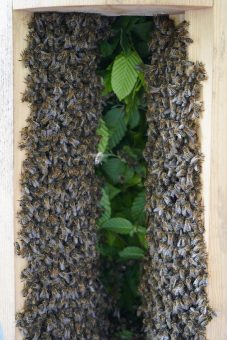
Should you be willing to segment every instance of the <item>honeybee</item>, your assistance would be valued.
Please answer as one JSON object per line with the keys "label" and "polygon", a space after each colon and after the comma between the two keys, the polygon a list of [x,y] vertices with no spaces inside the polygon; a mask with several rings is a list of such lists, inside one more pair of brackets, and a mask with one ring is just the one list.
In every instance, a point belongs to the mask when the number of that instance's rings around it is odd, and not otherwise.
{"label": "honeybee", "polygon": [[[207,282],[206,255],[203,239],[203,210],[200,197],[201,185],[200,181],[201,155],[198,134],[198,125],[197,118],[201,115],[202,105],[200,101],[201,81],[205,79],[205,73],[203,65],[188,61],[186,48],[191,41],[187,31],[187,23],[183,23],[176,27],[169,18],[155,18],[155,30],[149,43],[151,64],[145,68],[145,77],[147,84],[147,95],[148,107],[147,120],[149,133],[146,147],[144,153],[148,166],[148,173],[145,185],[148,191],[146,206],[146,210],[149,214],[148,225],[148,244],[149,250],[145,260],[145,268],[140,287],[142,302],[139,312],[143,318],[144,328],[148,338],[158,338],[177,339],[181,337],[193,337],[197,334],[202,337],[205,333],[205,326],[212,316],[212,311],[208,304],[205,288]],[[160,204],[156,197],[161,193],[166,208],[160,210]],[[171,288],[166,282],[166,277],[171,284]],[[202,299],[196,298],[198,291]],[[168,299],[170,292],[174,299]],[[175,315],[177,322],[170,318]],[[167,42],[166,36],[172,39]]]}

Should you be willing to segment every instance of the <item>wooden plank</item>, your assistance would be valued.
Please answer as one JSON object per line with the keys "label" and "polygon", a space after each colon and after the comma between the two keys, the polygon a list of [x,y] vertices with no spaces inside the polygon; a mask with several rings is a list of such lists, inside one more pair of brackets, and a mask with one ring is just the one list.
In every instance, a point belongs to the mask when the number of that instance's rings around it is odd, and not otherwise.
{"label": "wooden plank", "polygon": [[217,313],[217,318],[212,322],[208,328],[209,340],[227,340],[227,241],[227,24],[227,1],[223,0],[215,0],[213,11],[213,68],[212,119],[211,124],[212,128],[211,143],[211,171],[210,194],[210,217],[209,240],[209,265],[211,277],[209,287],[209,294],[211,302]]}
{"label": "wooden plank", "polygon": [[[31,16],[31,13],[22,11],[18,12],[14,12],[13,19],[13,39],[14,57],[13,61],[14,71],[14,191],[15,195],[14,202],[14,214],[15,236],[15,240],[17,237],[17,233],[21,228],[16,216],[19,209],[19,202],[21,194],[20,180],[22,168],[22,163],[25,158],[25,152],[20,150],[18,146],[21,139],[20,131],[26,124],[26,119],[29,115],[29,107],[26,103],[22,103],[21,98],[26,86],[24,80],[28,71],[24,67],[21,61],[21,52],[26,48],[27,44],[25,39],[28,31],[28,22]],[[22,292],[23,284],[20,278],[21,272],[27,262],[20,257],[15,255],[15,280],[16,284],[15,288],[16,294],[16,311],[22,310],[24,300],[22,296]],[[23,338],[17,327],[16,332],[16,339],[18,340]]]}
{"label": "wooden plank", "polygon": [[210,202],[210,177],[211,155],[211,128],[212,106],[212,62],[213,52],[212,29],[212,22],[213,18],[212,13],[212,9],[204,9],[206,10],[191,11],[185,12],[185,20],[190,22],[189,30],[190,36],[193,40],[193,44],[190,45],[189,50],[189,59],[195,61],[202,61],[205,65],[207,76],[207,80],[203,83],[202,98],[204,105],[204,111],[200,121],[200,125],[201,147],[204,158],[202,174],[203,192],[204,213],[206,234],[205,235],[207,246],[208,248],[209,236],[209,224]]}
{"label": "wooden plank", "polygon": [[59,11],[63,12],[72,11],[88,12],[99,13],[109,15],[150,15],[174,13],[181,13],[186,10],[200,8],[211,7],[213,4],[213,0],[32,0],[13,0],[13,8],[16,10],[47,11]]}
{"label": "wooden plank", "polygon": [[227,2],[223,0],[216,0],[214,4],[214,8],[209,10],[193,11],[186,13],[186,17],[191,23],[191,35],[195,41],[190,50],[191,57],[205,62],[209,80],[205,83],[203,94],[205,105],[205,109],[204,116],[202,120],[202,146],[205,159],[203,174],[205,213],[205,218],[207,234],[209,280],[208,289],[208,293],[211,305],[217,313],[217,317],[208,325],[207,332],[207,340],[227,340],[227,276],[226,272],[227,254],[227,229],[226,225],[227,217],[227,95],[227,28],[226,24],[227,18]]}
{"label": "wooden plank", "polygon": [[[226,226],[227,216],[227,184],[226,180],[227,166],[227,121],[226,117],[227,107],[227,52],[226,48],[227,30],[225,23],[227,12],[227,2],[220,1],[211,9],[186,12],[185,18],[191,22],[190,33],[194,41],[190,48],[190,57],[196,60],[202,60],[205,64],[209,79],[204,83],[203,96],[205,108],[201,123],[202,149],[205,156],[203,171],[203,193],[205,209],[206,238],[208,247],[210,276],[208,290],[211,303],[217,313],[217,317],[208,325],[207,340],[227,340],[227,277],[225,270],[227,259],[227,230]],[[23,92],[25,74],[22,65],[18,62],[19,54],[26,44],[24,40],[27,28],[25,24],[27,15],[16,11],[14,37],[15,59],[14,63],[15,67],[14,76],[15,85],[14,89],[15,117],[15,196],[17,200],[20,195],[19,182],[21,163],[24,155],[16,149],[19,138],[19,131],[25,124],[25,119],[28,113],[27,105],[20,102],[20,92]],[[9,215],[10,204],[5,201],[10,195],[10,186],[6,179],[10,177],[10,163],[8,142],[10,142],[9,130],[10,123],[5,116],[4,120],[0,122],[1,135],[0,144],[1,149],[0,158],[0,179],[4,178],[1,184],[4,194],[0,202],[0,210],[1,222],[9,221],[3,225],[9,226],[10,214]],[[0,318],[5,334],[5,340],[14,339],[13,333],[14,327],[8,327],[14,317],[14,308],[11,307],[11,314],[5,310],[9,308],[9,300],[5,298],[6,294],[0,293]],[[7,259],[11,262],[12,256],[8,251],[12,252],[12,240],[9,247],[0,250],[0,260],[5,262],[0,264],[0,270],[4,267],[4,273],[0,275],[6,279],[0,281],[0,292],[6,292],[5,282],[7,281],[7,293],[10,289],[9,278],[10,268]],[[7,107],[0,116],[1,120],[9,109],[10,103],[4,104],[9,97],[8,90],[6,99],[1,101],[3,108]],[[23,265],[17,258],[16,271],[17,285],[20,271]],[[22,301],[20,293],[16,299],[17,309],[21,305]],[[1,42],[5,43],[2,33],[2,27],[0,23],[0,32]],[[5,79],[0,73],[0,83],[3,79],[7,83],[10,78]],[[9,238],[1,234],[1,241]],[[6,61],[2,60],[0,65],[5,65]],[[4,93],[5,83],[1,87]],[[19,202],[15,202],[16,210]],[[7,64],[11,59],[7,57]],[[18,334],[16,339],[21,339]],[[7,233],[4,227],[3,233]],[[1,71],[7,69],[3,67]],[[14,298],[12,294],[9,298]]]}
{"label": "wooden plank", "polygon": [[12,43],[12,2],[10,0],[1,2],[0,38],[1,43],[0,46],[0,96],[1,109],[0,118],[0,186],[1,190],[0,199],[0,219],[1,223],[0,232],[0,240],[1,244],[0,249],[0,326],[5,340],[13,340],[15,336],[15,328],[14,324],[15,312],[14,275],[14,245],[13,210],[13,99],[13,65],[12,58],[13,54]]}

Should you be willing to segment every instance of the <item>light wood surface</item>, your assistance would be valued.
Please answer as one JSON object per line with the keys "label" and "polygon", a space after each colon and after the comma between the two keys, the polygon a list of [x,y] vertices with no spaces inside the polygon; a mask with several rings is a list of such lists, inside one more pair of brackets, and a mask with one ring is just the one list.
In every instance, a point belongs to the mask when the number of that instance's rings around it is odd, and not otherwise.
{"label": "light wood surface", "polygon": [[227,2],[223,0],[216,0],[213,9],[194,12],[188,12],[186,15],[191,22],[192,32],[198,41],[197,50],[192,46],[191,53],[198,59],[202,59],[206,63],[209,79],[204,88],[205,113],[202,122],[202,141],[203,151],[206,156],[203,175],[204,181],[204,192],[205,214],[208,244],[209,278],[208,292],[211,304],[218,315],[208,326],[207,331],[207,340],[227,340],[227,277],[226,273],[227,263],[227,168],[227,46],[227,28],[226,24],[227,18]]}
{"label": "light wood surface", "polygon": [[203,100],[204,110],[200,122],[200,131],[201,147],[204,158],[202,174],[203,194],[205,225],[206,234],[205,235],[207,247],[209,243],[209,230],[210,200],[210,179],[211,157],[211,129],[212,107],[212,68],[213,46],[213,41],[212,24],[213,20],[212,15],[212,9],[204,9],[206,10],[189,11],[185,13],[185,20],[190,22],[189,30],[190,36],[193,40],[193,44],[189,45],[189,59],[193,61],[201,61],[204,63],[207,75],[207,80],[203,82],[202,95],[201,100]]}
{"label": "light wood surface", "polygon": [[14,269],[14,246],[13,211],[13,70],[12,25],[12,2],[10,0],[6,1],[1,1],[0,34],[0,105],[1,109],[0,114],[0,198],[0,327],[3,333],[4,340],[13,340],[15,335],[14,315],[15,307]]}
{"label": "light wood surface", "polygon": [[[212,27],[212,36],[208,35],[208,38],[213,36],[213,86],[212,90],[211,145],[210,194],[210,204],[209,243],[208,247],[209,261],[210,279],[208,289],[211,302],[217,314],[217,318],[208,325],[208,340],[227,340],[227,0],[215,0],[214,7],[212,11],[213,22],[211,23]],[[204,31],[207,31],[209,25],[205,25]]]}
{"label": "light wood surface", "polygon": [[[191,39],[195,42],[189,46],[189,59],[195,61],[202,61],[205,65],[207,76],[207,80],[203,82],[202,98],[204,105],[204,111],[200,121],[200,127],[201,147],[204,158],[202,173],[201,177],[203,186],[203,191],[202,191],[204,207],[205,233],[205,238],[208,254],[208,268],[209,274],[208,289],[208,293],[211,305],[215,310],[216,307],[212,298],[210,287],[213,279],[212,264],[212,255],[209,251],[209,245],[212,241],[212,230],[213,226],[210,219],[211,215],[212,215],[210,189],[211,177],[211,142],[212,126],[211,124],[213,111],[212,106],[213,56],[213,9],[204,9],[206,10],[192,11],[185,12],[185,19],[190,22],[189,30]],[[210,326],[207,330],[207,340],[216,340],[220,338],[213,337],[210,333]],[[216,318],[212,323],[212,324],[216,323]]]}
{"label": "light wood surface", "polygon": [[217,315],[209,324],[207,328],[207,340],[227,340],[227,277],[226,273],[227,263],[227,27],[226,23],[227,19],[227,1],[223,0],[216,0],[214,4],[214,8],[196,11],[189,11],[185,13],[185,19],[190,21],[190,34],[194,41],[189,50],[190,58],[194,60],[199,60],[204,62],[208,76],[208,79],[203,86],[204,114],[201,120],[201,134],[202,150],[205,157],[202,176],[203,182],[203,197],[205,208],[205,216],[206,238],[208,254],[208,263],[209,275],[208,292],[210,303]]}
{"label": "light wood surface", "polygon": [[150,15],[174,13],[181,13],[186,10],[207,7],[211,7],[213,3],[213,0],[13,0],[13,8],[16,10],[45,11],[63,11],[61,12],[74,11],[98,13],[109,15]]}
{"label": "light wood surface", "polygon": [[[26,12],[21,11],[19,12],[14,12],[13,21],[14,22],[13,29],[13,39],[14,57],[13,61],[14,67],[14,192],[15,196],[14,203],[14,215],[15,237],[15,241],[17,238],[17,233],[20,228],[17,218],[17,213],[19,209],[19,202],[21,194],[20,179],[21,177],[22,163],[25,158],[25,152],[20,150],[18,146],[21,139],[20,131],[26,124],[26,119],[29,114],[29,108],[27,103],[22,103],[21,98],[26,86],[24,80],[28,71],[23,66],[21,59],[21,53],[27,45],[26,40],[26,36],[28,29],[27,23],[30,20],[31,14]],[[23,283],[20,278],[21,272],[26,263],[21,257],[15,255],[15,285],[16,297],[15,301],[16,307],[16,312],[22,309],[24,300],[22,294]],[[16,327],[16,340],[22,339],[22,335]]]}

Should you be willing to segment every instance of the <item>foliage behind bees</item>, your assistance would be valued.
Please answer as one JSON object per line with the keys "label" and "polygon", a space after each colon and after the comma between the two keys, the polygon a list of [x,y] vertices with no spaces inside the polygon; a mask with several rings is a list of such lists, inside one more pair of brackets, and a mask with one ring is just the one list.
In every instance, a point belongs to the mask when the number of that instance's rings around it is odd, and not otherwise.
{"label": "foliage behind bees", "polygon": [[23,60],[29,72],[24,100],[30,103],[31,113],[23,130],[21,147],[26,151],[21,182],[23,191],[19,216],[22,228],[19,234],[20,242],[16,249],[28,262],[21,275],[25,282],[23,293],[25,297],[24,309],[18,314],[17,323],[22,330],[26,339],[156,339],[204,339],[205,328],[212,315],[205,290],[207,282],[206,256],[203,235],[204,231],[202,213],[200,172],[202,159],[198,135],[198,119],[201,113],[200,90],[200,81],[205,79],[204,67],[199,63],[193,64],[187,60],[187,47],[190,42],[185,23],[176,27],[172,21],[165,17],[153,19],[149,18],[127,17],[111,19],[94,15],[48,13],[35,15],[29,27],[28,46],[23,55]]}
{"label": "foliage behind bees", "polygon": [[142,261],[147,248],[145,237],[146,233],[145,195],[144,182],[146,175],[146,166],[143,155],[146,139],[147,127],[145,115],[146,109],[146,104],[144,100],[144,88],[143,65],[147,61],[149,37],[152,33],[152,18],[140,17],[121,17],[116,19],[111,26],[111,34],[109,39],[100,43],[100,50],[102,57],[99,67],[99,72],[102,76],[104,81],[104,88],[103,93],[106,103],[97,133],[100,137],[98,151],[103,153],[102,161],[97,170],[97,175],[103,178],[102,198],[100,204],[102,213],[98,221],[100,232],[99,250],[102,258],[102,280],[113,302],[109,314],[112,332],[110,338],[123,339],[137,339],[142,338],[142,319],[137,317],[137,310],[140,303],[140,297],[138,291],[138,286],[142,271]]}

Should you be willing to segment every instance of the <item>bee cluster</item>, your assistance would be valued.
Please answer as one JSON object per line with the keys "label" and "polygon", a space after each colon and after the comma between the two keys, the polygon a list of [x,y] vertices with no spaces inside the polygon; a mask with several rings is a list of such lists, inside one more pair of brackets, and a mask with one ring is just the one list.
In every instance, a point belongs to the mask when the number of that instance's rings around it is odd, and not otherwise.
{"label": "bee cluster", "polygon": [[187,53],[187,47],[191,40],[188,35],[186,21],[176,27],[170,18],[163,17],[155,19],[155,28],[149,45],[150,53],[150,65],[146,67],[145,75],[147,84],[147,105],[148,139],[144,154],[148,167],[148,175],[145,183],[146,191],[146,209],[148,217],[148,242],[149,248],[144,265],[144,273],[140,287],[140,292],[143,300],[139,313],[143,315],[144,331],[148,339],[176,340],[183,339],[205,339],[205,327],[214,314],[209,306],[206,290],[207,282],[207,258],[204,241],[203,210],[201,198],[201,181],[200,176],[202,158],[198,134],[199,130],[198,122],[202,109],[202,104],[199,99],[202,80],[206,77],[203,65],[197,62],[193,63],[188,60]]}
{"label": "bee cluster", "polygon": [[[27,266],[22,272],[22,278],[25,282],[23,292],[25,299],[24,308],[17,316],[17,325],[22,329],[25,339],[109,339],[112,331],[107,315],[107,298],[103,287],[99,280],[100,263],[97,248],[96,220],[99,214],[100,184],[95,172],[98,139],[96,132],[104,103],[101,94],[102,87],[100,78],[96,73],[99,60],[97,48],[98,42],[109,36],[111,19],[99,15],[43,13],[35,14],[29,26],[28,45],[22,56],[25,66],[29,68],[29,74],[26,79],[27,89],[22,99],[30,103],[30,115],[22,132],[21,146],[26,152],[21,181],[22,189],[19,217],[21,228],[17,252],[27,260]],[[186,339],[205,339],[205,328],[213,313],[209,306],[206,292],[207,278],[207,259],[204,240],[203,212],[200,175],[202,158],[198,133],[199,129],[198,122],[202,109],[200,98],[201,82],[206,77],[203,64],[190,62],[187,57],[187,47],[191,40],[188,35],[186,22],[176,26],[168,17],[157,17],[155,21],[155,27],[150,44],[150,65],[146,66],[148,138],[144,155],[148,166],[146,183],[146,210],[148,218],[148,253],[144,262],[144,272],[140,287],[142,302],[139,312],[144,321],[144,333],[147,339],[173,340]]]}
{"label": "bee cluster", "polygon": [[27,126],[23,129],[21,146],[26,152],[21,181],[22,189],[19,217],[21,228],[17,250],[27,261],[27,266],[22,272],[22,278],[25,282],[23,293],[25,299],[24,308],[17,316],[17,326],[21,328],[25,339],[96,339],[105,338],[108,326],[104,313],[106,304],[104,291],[99,281],[99,256],[96,248],[97,244],[96,219],[98,214],[98,203],[100,199],[99,183],[95,175],[95,157],[98,140],[96,132],[101,115],[103,102],[101,96],[102,87],[100,78],[96,73],[99,58],[97,50],[98,41],[107,37],[110,19],[96,15],[76,14],[39,13],[35,14],[29,26],[28,45],[22,56],[25,65],[30,71],[26,79],[27,87],[23,100],[30,103],[30,115],[27,121]]}

